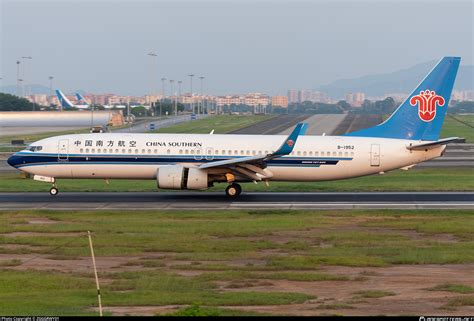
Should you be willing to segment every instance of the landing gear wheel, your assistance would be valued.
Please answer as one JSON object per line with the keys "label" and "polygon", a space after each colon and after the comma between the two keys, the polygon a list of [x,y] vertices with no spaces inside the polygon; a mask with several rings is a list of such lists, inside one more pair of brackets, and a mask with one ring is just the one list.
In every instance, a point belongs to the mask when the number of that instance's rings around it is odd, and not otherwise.
{"label": "landing gear wheel", "polygon": [[236,197],[240,195],[242,190],[240,185],[238,184],[230,184],[226,189],[226,195],[230,197]]}
{"label": "landing gear wheel", "polygon": [[52,187],[49,192],[51,192],[49,193],[53,196],[56,196],[58,193],[59,192],[57,188],[56,187]]}

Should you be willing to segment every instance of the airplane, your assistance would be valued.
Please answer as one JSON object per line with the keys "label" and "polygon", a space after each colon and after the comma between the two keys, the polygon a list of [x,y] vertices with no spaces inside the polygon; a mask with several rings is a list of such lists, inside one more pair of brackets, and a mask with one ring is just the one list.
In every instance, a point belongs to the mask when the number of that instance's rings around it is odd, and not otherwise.
{"label": "airplane", "polygon": [[86,105],[90,105],[89,104],[86,100],[80,93],[76,93],[76,97],[78,102],[78,104]]}
{"label": "airplane", "polygon": [[63,178],[86,179],[96,178],[109,179],[141,179],[156,180],[158,189],[173,189],[204,190],[216,183],[227,184],[226,193],[231,199],[241,195],[242,188],[239,183],[250,182],[292,181],[297,182],[337,180],[382,173],[397,169],[408,169],[419,163],[441,156],[449,142],[458,141],[459,137],[439,138],[461,57],[444,57],[437,64],[387,120],[376,126],[339,136],[320,136],[304,135],[306,126],[302,123],[297,124],[289,136],[281,135],[184,134],[110,133],[62,135],[40,140],[29,145],[26,149],[16,153],[8,159],[8,163],[19,170],[32,175],[35,180],[51,183],[50,195],[58,195],[57,180]]}
{"label": "airplane", "polygon": [[[66,96],[61,90],[56,90],[56,94],[61,105],[64,109],[76,108],[81,109],[87,109],[89,108],[89,104],[85,103],[86,104],[73,104]],[[78,101],[81,102],[81,100]]]}

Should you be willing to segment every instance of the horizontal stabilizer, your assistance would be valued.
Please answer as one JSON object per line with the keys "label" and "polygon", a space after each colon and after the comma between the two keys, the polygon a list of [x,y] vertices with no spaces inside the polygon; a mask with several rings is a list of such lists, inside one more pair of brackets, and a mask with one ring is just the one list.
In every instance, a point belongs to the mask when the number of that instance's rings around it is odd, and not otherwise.
{"label": "horizontal stabilizer", "polygon": [[413,145],[413,144],[408,145],[407,148],[409,150],[422,150],[431,149],[444,145],[461,140],[463,138],[455,137],[451,137],[449,138],[445,138],[437,141]]}

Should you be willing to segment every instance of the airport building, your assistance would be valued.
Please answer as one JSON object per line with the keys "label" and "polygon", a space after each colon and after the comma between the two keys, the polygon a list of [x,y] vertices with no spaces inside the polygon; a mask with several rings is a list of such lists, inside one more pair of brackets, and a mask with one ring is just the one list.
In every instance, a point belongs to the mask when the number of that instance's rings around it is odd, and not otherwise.
{"label": "airport building", "polygon": [[355,92],[357,93],[348,93],[345,98],[346,102],[350,104],[351,106],[356,107],[361,107],[365,99],[365,94],[360,92]]}
{"label": "airport building", "polygon": [[274,96],[271,98],[272,106],[277,107],[287,108],[288,106],[288,97],[286,96]]}

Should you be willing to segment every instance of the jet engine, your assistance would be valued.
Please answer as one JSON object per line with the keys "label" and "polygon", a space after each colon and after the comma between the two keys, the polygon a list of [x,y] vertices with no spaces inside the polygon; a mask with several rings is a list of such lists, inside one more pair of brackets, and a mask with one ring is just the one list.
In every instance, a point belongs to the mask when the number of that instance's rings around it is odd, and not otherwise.
{"label": "jet engine", "polygon": [[164,166],[160,166],[157,171],[157,184],[158,188],[167,189],[190,189],[194,190],[207,189],[209,186],[208,177],[208,173],[204,170],[197,168],[187,168],[180,165],[168,165]]}

